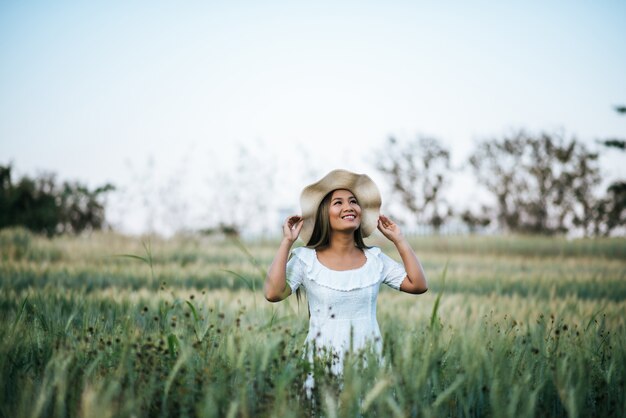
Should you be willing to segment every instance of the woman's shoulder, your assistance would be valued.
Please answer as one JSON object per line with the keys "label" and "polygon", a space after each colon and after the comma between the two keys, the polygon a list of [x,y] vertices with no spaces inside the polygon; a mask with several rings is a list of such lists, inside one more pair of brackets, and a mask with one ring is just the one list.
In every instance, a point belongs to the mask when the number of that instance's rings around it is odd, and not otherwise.
{"label": "woman's shoulder", "polygon": [[375,256],[379,256],[380,254],[384,254],[380,248],[375,246],[371,246],[364,249],[364,252],[369,255]]}
{"label": "woman's shoulder", "polygon": [[367,257],[374,260],[380,264],[384,265],[388,265],[389,263],[393,263],[395,262],[390,256],[383,252],[381,248],[373,246],[365,249]]}
{"label": "woman's shoulder", "polygon": [[304,254],[310,254],[314,253],[315,249],[311,248],[305,246],[301,246],[301,247],[292,248],[291,253],[295,255]]}
{"label": "woman's shoulder", "polygon": [[309,266],[311,265],[315,257],[315,251],[314,249],[302,246],[303,247],[298,247],[291,250],[291,254],[299,259]]}

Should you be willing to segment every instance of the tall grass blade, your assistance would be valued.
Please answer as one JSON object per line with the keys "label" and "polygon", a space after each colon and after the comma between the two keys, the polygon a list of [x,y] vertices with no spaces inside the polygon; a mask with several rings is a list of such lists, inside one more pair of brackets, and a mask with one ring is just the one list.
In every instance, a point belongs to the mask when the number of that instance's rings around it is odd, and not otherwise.
{"label": "tall grass blade", "polygon": [[195,307],[191,302],[187,301],[186,302],[186,303],[189,307],[191,309],[194,320],[196,323],[199,322],[199,316]]}
{"label": "tall grass blade", "polygon": [[259,271],[260,274],[264,279],[267,275],[267,271],[250,252],[243,242],[239,238],[233,237],[232,239],[236,246],[246,255],[248,259],[255,268]]}
{"label": "tall grass blade", "polygon": [[438,395],[433,404],[434,407],[438,407],[450,397],[458,388],[465,381],[466,377],[460,374],[453,383],[442,392]]}
{"label": "tall grass blade", "polygon": [[112,256],[117,257],[121,257],[139,260],[145,263],[150,267],[151,279],[151,283],[155,283],[154,265],[150,242],[146,243],[145,241],[142,241],[142,244],[146,253],[146,257],[142,257],[134,254],[117,254]]}
{"label": "tall grass blade", "polygon": [[252,283],[253,281],[247,279],[242,275],[234,271],[230,270],[223,269],[222,271],[233,275],[244,282],[248,288],[254,292],[254,286]]}
{"label": "tall grass blade", "polygon": [[256,293],[255,285],[254,283],[254,279],[250,279],[250,280],[247,279],[242,275],[238,273],[231,270],[223,269],[222,271],[226,272],[233,275],[243,281],[253,293],[253,306],[255,311],[257,310]]}
{"label": "tall grass blade", "polygon": [[178,338],[173,334],[169,334],[167,339],[168,343],[168,348],[170,356],[173,360],[176,356],[176,352],[177,352],[180,345]]}
{"label": "tall grass blade", "polygon": [[605,310],[606,306],[607,305],[605,305],[601,307],[594,313],[593,313],[588,322],[586,327],[585,328],[585,332],[589,329],[591,325],[594,321],[597,316]]}
{"label": "tall grass blade", "polygon": [[149,261],[147,258],[139,256],[132,254],[115,254],[114,257],[121,257],[135,259],[139,260],[149,265]]}
{"label": "tall grass blade", "polygon": [[445,281],[447,273],[448,263],[447,261],[442,272],[442,289],[438,294],[436,298],[431,316],[430,325],[430,327],[432,330],[436,322],[441,298],[445,290]]}
{"label": "tall grass blade", "polygon": [[364,413],[367,412],[369,408],[376,398],[378,398],[390,384],[390,381],[387,379],[383,379],[376,383],[376,384],[366,395],[360,410]]}
{"label": "tall grass blade", "polygon": [[[167,405],[168,397],[172,385],[177,375],[184,364],[187,360],[188,355],[185,351],[179,358],[176,362],[169,375],[165,385],[163,399],[163,408],[165,409]],[[171,337],[175,337],[172,333],[168,338],[168,344]]]}
{"label": "tall grass blade", "polygon": [[26,305],[28,300],[28,296],[26,296],[21,304],[21,306],[17,315],[13,322],[11,329],[11,334],[13,333],[23,314]]}

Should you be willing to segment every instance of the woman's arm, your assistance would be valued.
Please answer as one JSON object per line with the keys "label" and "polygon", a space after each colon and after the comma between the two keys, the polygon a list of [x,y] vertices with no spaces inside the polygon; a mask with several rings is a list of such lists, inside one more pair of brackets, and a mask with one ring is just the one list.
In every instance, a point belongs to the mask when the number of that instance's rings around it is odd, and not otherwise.
{"label": "woman's arm", "polygon": [[283,300],[291,294],[291,288],[286,282],[286,266],[288,259],[290,249],[297,238],[303,225],[302,217],[298,216],[288,217],[283,225],[283,238],[272,263],[270,266],[264,286],[264,295],[267,300],[271,302],[277,302]]}
{"label": "woman's arm", "polygon": [[412,294],[419,294],[424,293],[428,290],[428,286],[424,272],[420,263],[416,255],[406,239],[402,234],[400,228],[392,221],[384,215],[380,215],[378,222],[378,228],[386,238],[393,242],[403,262],[407,274],[400,286],[400,290]]}

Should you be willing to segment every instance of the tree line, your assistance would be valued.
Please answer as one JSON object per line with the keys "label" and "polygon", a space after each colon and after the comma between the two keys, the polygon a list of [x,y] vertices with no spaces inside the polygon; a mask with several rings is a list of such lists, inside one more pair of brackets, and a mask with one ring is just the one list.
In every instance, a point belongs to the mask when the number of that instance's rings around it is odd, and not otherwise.
{"label": "tree line", "polygon": [[[476,180],[492,198],[493,204],[482,204],[480,210],[467,208],[457,213],[442,195],[449,185],[450,163],[450,151],[436,139],[423,137],[402,143],[392,137],[388,139],[386,147],[379,154],[376,167],[388,180],[392,190],[415,223],[431,225],[436,232],[453,216],[457,216],[473,231],[491,224],[506,232],[538,234],[561,234],[576,230],[586,236],[607,236],[618,227],[624,227],[626,218],[626,189],[624,181],[616,181],[605,191],[598,190],[602,180],[597,151],[593,152],[575,138],[567,139],[562,135],[544,133],[533,135],[520,131],[500,138],[485,140],[478,144],[468,160],[468,164]],[[601,142],[606,146],[624,149],[624,140],[611,139]]]}
{"label": "tree line", "polygon": [[[474,202],[473,207],[455,208],[444,197],[452,176],[451,153],[438,139],[421,137],[408,141],[400,141],[393,137],[387,139],[386,146],[376,153],[375,167],[382,173],[403,211],[409,214],[407,221],[414,225],[429,225],[436,233],[453,218],[461,220],[472,233],[486,227],[506,232],[553,235],[576,231],[585,236],[606,236],[616,232],[623,234],[626,218],[626,181],[616,181],[605,190],[601,190],[602,176],[598,153],[590,150],[581,141],[558,134],[543,133],[535,135],[520,131],[509,135],[479,142],[469,157],[466,166],[491,199],[491,203]],[[51,236],[66,233],[76,234],[106,228],[105,197],[116,188],[108,183],[92,189],[78,182],[58,182],[54,175],[48,174],[33,178],[26,175],[14,181],[11,165],[0,166],[0,228],[21,225],[33,231]],[[219,221],[217,229],[237,234],[245,229],[229,210]],[[266,185],[257,189],[245,206],[251,210],[267,210],[262,195]],[[624,153],[626,140],[611,138],[600,142],[603,146],[615,148]],[[242,183],[236,193],[247,193]]]}
{"label": "tree line", "polygon": [[[626,179],[615,180],[606,190],[600,190],[602,179],[598,153],[590,151],[583,143],[573,138],[567,139],[561,134],[544,133],[534,135],[519,131],[501,138],[484,140],[477,145],[467,162],[476,180],[490,194],[493,204],[481,204],[479,210],[466,208],[457,214],[443,196],[445,188],[449,185],[450,151],[435,138],[418,138],[402,144],[393,137],[389,138],[386,146],[379,154],[375,167],[388,179],[394,193],[416,223],[428,224],[437,232],[452,216],[457,216],[473,231],[493,224],[502,231],[538,234],[559,234],[576,231],[585,236],[607,236],[619,229],[623,234],[626,223]],[[608,138],[597,142],[606,147],[626,151],[626,139]],[[615,112],[626,116],[626,106],[615,106]]]}

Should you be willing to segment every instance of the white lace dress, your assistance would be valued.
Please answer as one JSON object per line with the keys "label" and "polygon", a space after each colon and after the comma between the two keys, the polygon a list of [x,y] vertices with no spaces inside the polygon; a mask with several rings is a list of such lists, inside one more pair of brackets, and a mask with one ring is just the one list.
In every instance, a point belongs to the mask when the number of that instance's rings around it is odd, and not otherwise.
{"label": "white lace dress", "polygon": [[330,370],[335,374],[341,374],[344,354],[349,350],[355,351],[365,346],[368,342],[373,343],[378,352],[382,353],[382,339],[376,316],[376,305],[380,284],[384,283],[398,290],[407,273],[403,266],[383,253],[377,246],[364,250],[366,261],[364,265],[356,269],[341,271],[331,270],[320,263],[315,250],[303,247],[292,250],[292,256],[287,264],[287,281],[293,293],[301,286],[305,287],[310,313],[309,331],[305,341],[310,347],[315,346],[318,353],[328,350],[332,352],[334,361]]}

